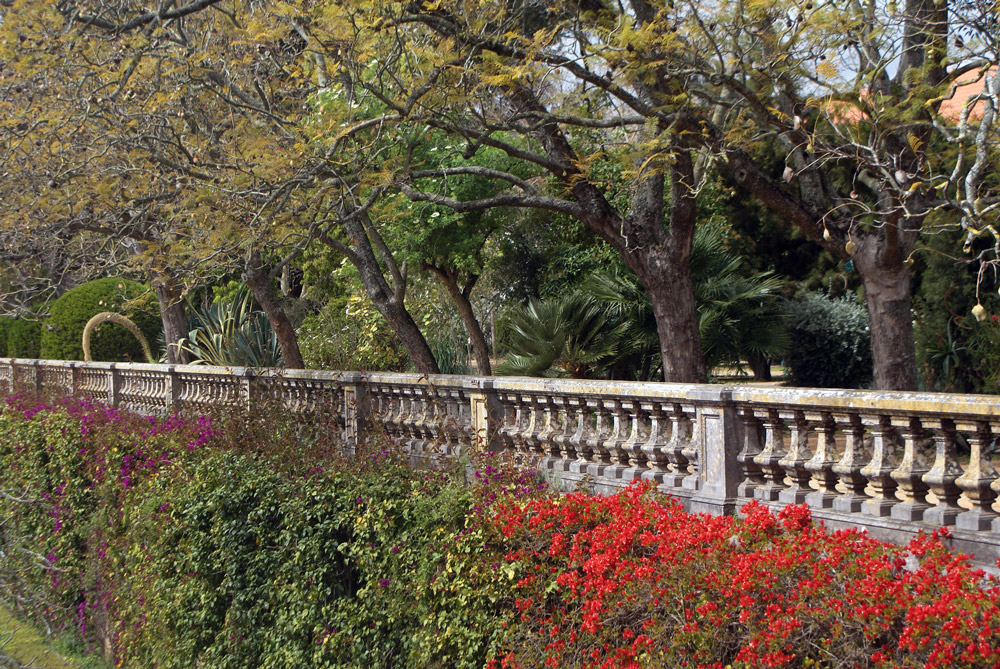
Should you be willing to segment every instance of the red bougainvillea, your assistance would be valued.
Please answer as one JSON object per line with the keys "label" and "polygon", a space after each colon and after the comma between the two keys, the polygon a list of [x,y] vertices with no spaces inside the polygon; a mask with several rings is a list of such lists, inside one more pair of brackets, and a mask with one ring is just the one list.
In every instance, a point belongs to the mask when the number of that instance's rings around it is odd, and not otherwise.
{"label": "red bougainvillea", "polygon": [[635,485],[607,499],[580,494],[505,506],[495,518],[514,548],[506,556],[525,576],[516,582],[517,621],[510,626],[505,654],[491,661],[489,667],[750,667],[999,666],[998,583],[946,549],[946,530],[917,538],[905,549],[883,544],[857,531],[831,531],[813,522],[807,506],[789,506],[776,515],[755,501],[742,508],[743,519],[686,514],[678,503],[652,493],[649,485]]}

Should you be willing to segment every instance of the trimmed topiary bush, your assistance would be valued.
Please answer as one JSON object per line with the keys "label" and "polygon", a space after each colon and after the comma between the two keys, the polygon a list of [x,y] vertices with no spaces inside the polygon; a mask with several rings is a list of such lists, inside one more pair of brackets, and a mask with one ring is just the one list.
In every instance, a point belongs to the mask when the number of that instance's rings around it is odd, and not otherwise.
{"label": "trimmed topiary bush", "polygon": [[790,348],[785,358],[785,365],[792,384],[797,386],[855,388],[869,384],[873,373],[868,316],[865,308],[852,298],[835,299],[819,294],[813,294],[800,301],[790,303],[788,325],[791,342]]}
{"label": "trimmed topiary bush", "polygon": [[11,321],[7,331],[6,342],[7,357],[27,359],[36,359],[40,357],[40,343],[43,329],[40,322],[22,319],[16,319]]}
{"label": "trimmed topiary bush", "polygon": [[[144,285],[126,279],[110,277],[89,282],[66,293],[53,303],[41,339],[41,357],[46,359],[83,360],[82,334],[87,321],[100,312],[109,311],[124,315],[134,322],[150,341],[155,341],[162,327],[156,298]],[[145,362],[141,344],[123,326],[105,322],[95,330],[91,340],[92,356],[95,361],[126,361]]]}
{"label": "trimmed topiary bush", "polygon": [[14,319],[7,317],[0,317],[0,357],[8,357],[7,352],[8,349],[7,340],[11,325],[14,323]]}

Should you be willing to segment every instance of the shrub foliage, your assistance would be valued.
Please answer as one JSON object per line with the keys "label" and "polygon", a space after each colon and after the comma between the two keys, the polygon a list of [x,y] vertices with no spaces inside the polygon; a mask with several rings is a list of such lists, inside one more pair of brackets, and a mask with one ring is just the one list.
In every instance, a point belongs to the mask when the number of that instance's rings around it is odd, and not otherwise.
{"label": "shrub foliage", "polygon": [[43,329],[41,323],[37,321],[23,319],[19,319],[11,321],[7,331],[6,343],[7,349],[7,357],[27,359],[36,359],[40,357],[40,343]]}
{"label": "shrub foliage", "polygon": [[791,343],[784,361],[792,383],[798,386],[819,387],[856,388],[869,384],[872,378],[872,358],[867,311],[852,298],[832,298],[819,294],[812,294],[799,301],[790,303],[789,308],[788,326]]}
{"label": "shrub foliage", "polygon": [[[70,628],[121,667],[554,667],[996,666],[1000,638],[997,582],[946,550],[940,534],[919,537],[906,550],[881,544],[857,532],[830,532],[812,523],[806,507],[790,507],[777,516],[751,503],[741,519],[687,515],[678,504],[640,485],[607,499],[581,494],[553,497],[527,472],[482,464],[472,487],[445,473],[411,471],[378,445],[348,461],[274,412],[253,420],[245,416],[144,418],[80,400],[43,406],[14,396],[0,413],[0,491],[16,491],[19,504],[0,494],[0,513],[9,536],[27,536],[38,556],[22,565],[29,588],[51,603],[42,613],[58,627]],[[5,584],[6,599],[15,603],[18,593]]]}
{"label": "shrub foliage", "polygon": [[[155,341],[161,329],[160,315],[156,298],[144,285],[126,279],[109,277],[89,282],[67,292],[54,302],[42,332],[40,354],[45,359],[83,360],[82,337],[84,326],[94,315],[106,311],[118,313],[131,319],[146,336],[149,341]],[[146,362],[141,345],[125,328],[113,323],[104,323],[95,329],[91,341],[92,356],[95,361],[123,361]]]}

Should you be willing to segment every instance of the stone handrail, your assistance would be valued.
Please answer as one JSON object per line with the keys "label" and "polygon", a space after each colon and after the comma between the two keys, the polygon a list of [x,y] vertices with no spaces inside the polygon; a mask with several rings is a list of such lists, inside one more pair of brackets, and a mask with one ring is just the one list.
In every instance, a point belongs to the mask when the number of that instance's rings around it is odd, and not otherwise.
{"label": "stone handrail", "polygon": [[1000,428],[1000,397],[944,394],[542,379],[290,370],[0,359],[0,391],[24,390],[85,396],[144,413],[210,405],[241,405],[249,409],[264,398],[279,402],[286,410],[306,415],[320,407],[333,407],[345,444],[352,448],[367,430],[379,430],[405,449],[413,461],[426,463],[453,457],[467,449],[509,450],[538,467],[563,490],[585,485],[597,492],[609,493],[637,479],[649,480],[696,512],[731,513],[752,498],[773,507],[802,502],[831,527],[862,527],[878,537],[902,543],[919,531],[950,526],[956,547],[990,563],[1000,557],[1000,519],[996,507],[1000,478],[991,458]]}

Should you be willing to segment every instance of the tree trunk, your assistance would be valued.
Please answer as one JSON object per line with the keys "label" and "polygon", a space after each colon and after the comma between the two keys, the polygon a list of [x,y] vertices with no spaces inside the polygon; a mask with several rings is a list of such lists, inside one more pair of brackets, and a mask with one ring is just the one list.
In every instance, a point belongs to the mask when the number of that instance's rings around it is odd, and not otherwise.
{"label": "tree trunk", "polygon": [[454,272],[449,268],[426,264],[425,266],[432,271],[442,280],[455,304],[472,344],[478,374],[482,376],[491,376],[492,372],[488,345],[482,328],[475,315],[469,296],[478,276],[471,275],[465,287],[460,287]]}
{"label": "tree trunk", "polygon": [[283,308],[273,287],[270,274],[263,269],[259,252],[255,251],[251,253],[249,265],[243,275],[243,279],[250,289],[255,299],[263,310],[274,330],[281,350],[284,367],[288,369],[304,369],[303,359],[298,345],[295,331]]}
{"label": "tree trunk", "polygon": [[157,297],[166,346],[167,360],[168,364],[187,364],[190,360],[189,354],[178,346],[179,341],[188,336],[187,325],[184,306],[181,296],[181,292],[171,277],[167,274],[156,274],[151,277],[151,284]]}
{"label": "tree trunk", "polygon": [[872,356],[874,367],[874,388],[881,390],[917,390],[917,370],[911,308],[911,284],[909,267],[899,262],[885,262],[878,257],[877,248],[866,248],[876,240],[860,243],[854,261],[864,284],[869,316]]}
{"label": "tree trunk", "polygon": [[422,374],[439,374],[440,370],[434,356],[421,331],[407,309],[399,307],[393,300],[373,300],[374,306],[388,321],[395,334],[399,337],[418,372]]}
{"label": "tree trunk", "polygon": [[664,368],[664,379],[672,382],[707,383],[707,375],[702,352],[694,293],[689,271],[662,272],[649,276],[639,275],[650,299],[657,325]]}

